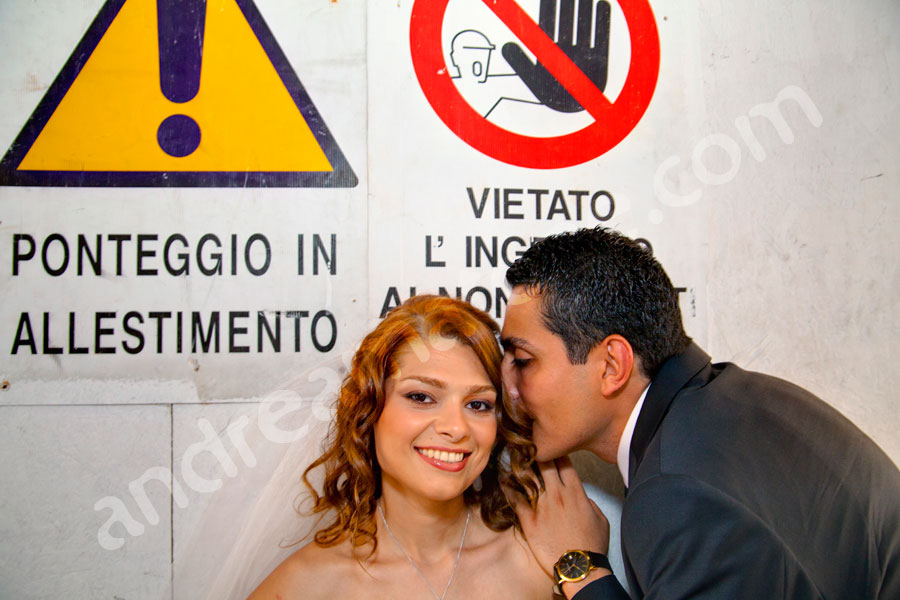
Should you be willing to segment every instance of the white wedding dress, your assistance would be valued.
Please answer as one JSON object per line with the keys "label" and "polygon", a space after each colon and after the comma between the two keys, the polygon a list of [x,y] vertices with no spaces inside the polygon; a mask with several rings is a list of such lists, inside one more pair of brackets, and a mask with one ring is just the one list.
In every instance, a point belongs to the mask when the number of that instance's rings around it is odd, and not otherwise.
{"label": "white wedding dress", "polygon": [[[232,459],[231,470],[210,455],[202,475],[207,479],[222,479],[223,485],[213,492],[193,495],[189,506],[182,510],[176,506],[173,514],[174,548],[172,597],[176,599],[243,600],[281,562],[305,543],[318,520],[297,512],[294,506],[310,499],[301,479],[304,469],[319,455],[332,418],[334,403],[353,351],[351,351],[318,365],[274,390],[257,404],[218,405],[217,409],[227,415],[216,426],[219,440]],[[317,470],[309,479],[320,484],[322,473]]]}

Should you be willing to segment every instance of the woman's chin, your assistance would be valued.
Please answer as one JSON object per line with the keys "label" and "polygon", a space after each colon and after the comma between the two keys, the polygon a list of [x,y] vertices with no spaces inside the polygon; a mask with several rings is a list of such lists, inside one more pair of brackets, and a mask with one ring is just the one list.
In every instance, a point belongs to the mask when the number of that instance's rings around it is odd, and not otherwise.
{"label": "woman's chin", "polygon": [[436,482],[422,479],[407,486],[408,491],[426,501],[433,502],[449,502],[457,500],[464,495],[465,491],[471,486],[472,482],[467,479],[454,482]]}
{"label": "woman's chin", "polygon": [[469,486],[456,485],[454,486],[435,486],[423,491],[423,497],[428,500],[435,502],[450,502],[462,497],[465,491]]}

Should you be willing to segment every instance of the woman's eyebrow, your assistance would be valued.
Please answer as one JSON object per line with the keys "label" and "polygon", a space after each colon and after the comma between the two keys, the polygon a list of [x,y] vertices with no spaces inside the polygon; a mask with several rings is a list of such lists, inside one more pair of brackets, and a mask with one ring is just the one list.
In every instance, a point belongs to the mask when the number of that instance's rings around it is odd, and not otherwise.
{"label": "woman's eyebrow", "polygon": [[440,380],[435,379],[427,377],[415,375],[411,375],[406,377],[401,380],[415,380],[426,384],[435,387],[442,389],[446,387],[445,383]]}
{"label": "woman's eyebrow", "polygon": [[474,385],[476,386],[471,386],[467,389],[468,394],[477,394],[487,392],[497,392],[493,385]]}
{"label": "woman's eyebrow", "polygon": [[[411,375],[403,378],[402,380],[415,380],[440,389],[444,389],[448,386],[442,381],[437,379],[416,375]],[[487,392],[497,392],[493,385],[485,384],[483,385],[477,385],[469,386],[466,390],[466,394],[475,394]]]}

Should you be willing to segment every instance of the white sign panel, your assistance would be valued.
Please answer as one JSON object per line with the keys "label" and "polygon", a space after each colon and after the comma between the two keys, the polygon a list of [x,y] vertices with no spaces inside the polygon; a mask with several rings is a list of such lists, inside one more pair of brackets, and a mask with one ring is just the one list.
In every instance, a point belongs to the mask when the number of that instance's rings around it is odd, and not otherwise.
{"label": "white sign panel", "polygon": [[507,267],[537,239],[559,231],[598,226],[611,227],[644,241],[665,264],[680,294],[689,331],[702,342],[705,336],[704,291],[704,230],[695,210],[688,219],[655,196],[652,174],[678,138],[689,136],[701,112],[699,63],[695,63],[697,15],[692,3],[652,8],[646,0],[583,2],[569,13],[555,2],[521,1],[443,0],[377,4],[369,8],[370,155],[371,229],[370,312],[382,313],[417,291],[461,296],[501,319],[509,293],[503,277]]}
{"label": "white sign panel", "polygon": [[[8,401],[79,401],[46,391],[49,384],[70,381],[133,380],[152,386],[163,383],[170,396],[155,401],[204,400],[253,397],[355,341],[364,322],[366,229],[365,96],[354,92],[365,85],[363,55],[364,7],[343,3],[322,11],[309,4],[244,0],[213,0],[191,3],[148,0],[115,0],[79,3],[47,1],[40,3],[5,3],[2,10],[4,112],[0,118],[0,212],[3,224],[0,245],[4,298],[0,312],[4,377],[9,383]],[[86,401],[128,401],[120,397],[99,400],[88,392]]]}

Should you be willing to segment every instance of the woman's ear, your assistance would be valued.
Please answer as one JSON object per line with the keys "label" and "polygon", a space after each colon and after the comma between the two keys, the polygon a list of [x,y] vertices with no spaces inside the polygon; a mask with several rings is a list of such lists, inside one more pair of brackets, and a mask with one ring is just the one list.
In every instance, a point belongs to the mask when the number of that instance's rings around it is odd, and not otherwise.
{"label": "woman's ear", "polygon": [[606,338],[597,346],[591,352],[593,360],[597,361],[597,371],[600,378],[599,382],[601,394],[605,397],[610,397],[625,387],[631,378],[635,365],[635,358],[631,344],[622,336],[615,333]]}

